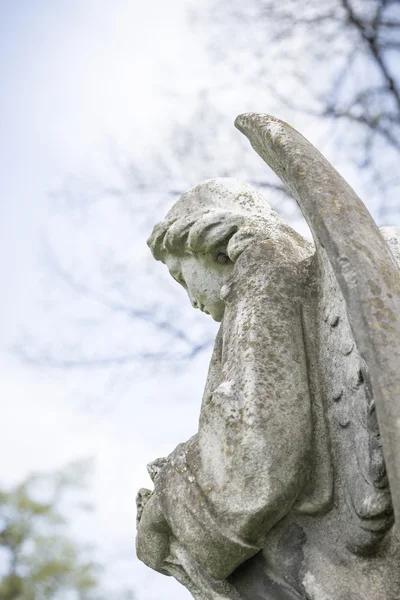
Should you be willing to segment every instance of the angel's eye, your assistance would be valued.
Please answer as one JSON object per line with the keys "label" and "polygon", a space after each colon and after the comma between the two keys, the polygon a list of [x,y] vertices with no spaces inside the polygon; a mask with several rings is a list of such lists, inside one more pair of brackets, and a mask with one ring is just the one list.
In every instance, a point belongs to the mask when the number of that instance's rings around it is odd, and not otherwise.
{"label": "angel's eye", "polygon": [[216,258],[217,262],[221,264],[225,264],[231,261],[228,255],[224,253],[219,253]]}

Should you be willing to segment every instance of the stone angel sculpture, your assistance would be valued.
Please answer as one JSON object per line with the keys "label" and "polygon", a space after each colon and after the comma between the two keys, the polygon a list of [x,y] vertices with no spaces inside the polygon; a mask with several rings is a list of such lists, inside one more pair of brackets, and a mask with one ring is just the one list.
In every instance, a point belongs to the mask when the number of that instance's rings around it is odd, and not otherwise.
{"label": "stone angel sculpture", "polygon": [[249,114],[238,117],[236,125],[270,167],[277,173],[297,201],[313,233],[314,246],[289,227],[254,188],[232,179],[211,179],[184,193],[153,232],[148,242],[155,258],[165,263],[173,277],[186,289],[192,304],[221,323],[213,352],[201,408],[198,431],[192,438],[149,467],[155,491],[139,491],[137,556],[155,570],[175,577],[199,600],[274,600],[297,599],[322,600],[395,600],[400,598],[400,539],[394,527],[394,515],[400,520],[400,234],[394,227],[379,231],[361,200],[328,162],[306,139],[285,123],[267,115]]}

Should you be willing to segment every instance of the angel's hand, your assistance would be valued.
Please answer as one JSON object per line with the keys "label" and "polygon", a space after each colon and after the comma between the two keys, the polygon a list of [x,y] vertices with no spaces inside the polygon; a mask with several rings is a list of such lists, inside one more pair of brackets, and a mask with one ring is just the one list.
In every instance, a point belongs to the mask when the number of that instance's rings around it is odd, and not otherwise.
{"label": "angel's hand", "polygon": [[[139,559],[153,569],[166,574],[164,561],[170,553],[170,541],[172,533],[168,525],[161,507],[161,498],[175,487],[170,477],[178,474],[179,466],[186,472],[185,455],[184,449],[195,439],[191,438],[188,442],[181,444],[166,458],[159,458],[151,462],[147,467],[150,476],[155,485],[155,491],[140,490],[137,498],[138,514],[137,525],[137,554]],[[168,465],[175,465],[175,469],[170,469]]]}
{"label": "angel's hand", "polygon": [[[169,574],[163,567],[166,559],[170,552],[170,540],[171,532],[161,508],[158,491],[148,494],[143,494],[140,498],[146,498],[144,504],[142,504],[140,517],[138,519],[138,528],[136,542],[137,555],[139,559],[152,569],[167,575]],[[149,492],[149,490],[140,490],[138,496],[143,492]]]}

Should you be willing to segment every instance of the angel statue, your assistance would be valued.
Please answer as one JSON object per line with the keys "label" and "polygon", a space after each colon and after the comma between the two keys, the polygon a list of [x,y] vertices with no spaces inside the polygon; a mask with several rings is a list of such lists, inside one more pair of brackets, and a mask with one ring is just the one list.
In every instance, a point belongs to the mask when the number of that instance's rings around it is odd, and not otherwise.
{"label": "angel statue", "polygon": [[236,126],[284,183],[297,201],[311,229],[315,245],[308,243],[271,209],[260,193],[245,183],[226,178],[205,181],[182,195],[151,235],[148,243],[155,258],[166,264],[173,278],[185,288],[192,304],[221,323],[216,339],[202,402],[198,431],[192,438],[149,466],[155,491],[141,490],[138,495],[137,553],[140,560],[161,573],[171,575],[186,586],[196,600],[400,600],[400,537],[394,524],[400,521],[400,231],[394,228],[378,229],[361,200],[329,163],[305,138],[285,123],[267,115],[247,114],[237,117]]}

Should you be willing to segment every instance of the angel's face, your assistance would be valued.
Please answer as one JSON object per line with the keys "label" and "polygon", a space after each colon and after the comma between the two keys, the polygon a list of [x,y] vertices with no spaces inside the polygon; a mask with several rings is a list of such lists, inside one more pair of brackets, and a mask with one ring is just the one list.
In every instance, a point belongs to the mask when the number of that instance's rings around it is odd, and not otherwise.
{"label": "angel's face", "polygon": [[211,315],[214,320],[218,322],[222,320],[224,313],[225,305],[221,297],[221,289],[227,282],[233,271],[234,264],[224,252],[219,251],[214,254],[190,254],[178,257],[168,255],[166,258],[166,263],[172,277],[185,288],[193,307],[198,308],[207,314]]}

